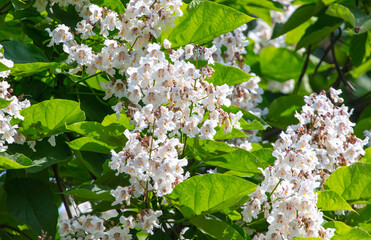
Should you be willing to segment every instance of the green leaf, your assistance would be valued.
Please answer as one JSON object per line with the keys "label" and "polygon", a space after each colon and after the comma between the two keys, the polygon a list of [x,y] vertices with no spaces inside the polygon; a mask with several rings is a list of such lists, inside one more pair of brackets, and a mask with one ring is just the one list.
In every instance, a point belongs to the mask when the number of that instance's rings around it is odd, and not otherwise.
{"label": "green leaf", "polygon": [[49,62],[32,62],[34,63],[15,64],[10,73],[13,76],[20,76],[22,77],[34,75],[45,70],[65,69],[70,68],[65,63]]}
{"label": "green leaf", "polygon": [[0,154],[4,156],[0,156],[0,170],[19,169],[27,168],[31,165],[33,164],[32,160],[22,154],[16,153],[18,154],[12,155],[11,155],[4,153],[2,153]]}
{"label": "green leaf", "polygon": [[81,122],[70,125],[66,126],[67,130],[73,131],[84,136],[91,137],[97,140],[105,143],[110,146],[114,146],[114,148],[122,148],[125,144],[127,140],[123,133],[126,128],[118,123],[113,123],[107,126],[102,126],[102,124],[97,122]]}
{"label": "green leaf", "polygon": [[366,46],[368,37],[368,33],[362,33],[364,34],[355,35],[352,37],[350,45],[350,50],[349,48],[350,53],[350,57],[354,65],[357,66],[361,65],[366,52]]}
{"label": "green leaf", "polygon": [[265,169],[268,165],[264,160],[259,158],[252,153],[240,148],[230,153],[227,153],[214,158],[204,159],[203,162],[209,165],[220,167],[240,172],[249,173],[261,173],[261,171],[257,168],[261,168]]}
{"label": "green leaf", "polygon": [[42,51],[42,50],[37,47],[33,45],[27,45],[19,41],[5,41],[1,43],[3,45],[4,51],[4,57],[7,59],[12,60],[15,64],[19,64],[37,62],[46,62],[50,61],[48,59]]}
{"label": "green leaf", "polygon": [[288,32],[287,33],[285,39],[286,43],[291,44],[297,44],[305,33],[306,29],[314,23],[314,20],[310,19],[308,19],[308,20],[301,24],[300,27],[298,27]]}
{"label": "green leaf", "polygon": [[99,153],[110,154],[111,150],[113,147],[105,143],[95,139],[92,137],[82,137],[77,139],[76,139],[68,143],[69,147],[72,149],[80,151],[88,151],[95,152]]}
{"label": "green leaf", "polygon": [[345,223],[337,221],[330,221],[332,222],[328,222],[323,226],[326,228],[335,228],[335,235],[330,239],[333,240],[369,240],[371,237],[367,232],[359,228],[352,228],[345,224]]}
{"label": "green leaf", "polygon": [[75,201],[79,201],[83,202],[84,201],[95,200],[110,201],[114,201],[114,197],[110,194],[110,190],[112,190],[108,187],[94,184],[90,185],[82,185],[75,187],[72,188],[65,192],[65,194],[70,195],[74,197]]}
{"label": "green leaf", "polygon": [[[52,147],[46,138],[41,141],[37,141],[35,148],[37,152],[33,152],[27,144],[21,145],[15,144],[8,146],[8,152],[16,156],[18,153],[22,153],[28,158],[32,159],[33,163],[30,167],[26,169],[26,173],[34,173],[39,172],[48,167],[54,164],[72,159],[72,154],[69,148],[65,142],[65,138],[61,135],[56,137],[56,146]],[[11,158],[9,155],[3,155],[6,157]]]}
{"label": "green leaf", "polygon": [[336,192],[327,190],[328,191],[319,191],[317,192],[318,196],[317,207],[323,211],[331,211],[344,210],[348,210],[353,211],[352,207],[340,196]]}
{"label": "green leaf", "polygon": [[212,140],[201,140],[197,138],[189,138],[187,141],[186,149],[190,148],[193,155],[192,157],[200,161],[222,155],[223,154],[235,151],[236,149],[223,142],[219,142]]}
{"label": "green leaf", "polygon": [[123,1],[113,0],[96,0],[98,1],[94,1],[94,3],[102,7],[106,7],[106,8],[114,11],[118,13],[118,14],[126,12],[125,11],[125,7],[122,2]]}
{"label": "green leaf", "polygon": [[[215,62],[211,67],[214,69],[215,73],[209,79],[205,79],[208,83],[213,83],[214,86],[218,85],[219,86],[226,84],[229,86],[246,82],[253,76],[245,72],[238,68],[231,66],[229,66]],[[203,67],[207,65],[207,61],[198,61],[198,67],[202,66]],[[195,64],[195,60],[191,62]]]}
{"label": "green leaf", "polygon": [[184,216],[188,218],[194,215],[197,215],[216,212],[236,205],[243,198],[248,194],[256,190],[256,185],[244,179],[232,176],[219,174],[208,174],[204,175],[194,176],[177,185],[171,194],[167,195],[167,199],[177,206],[180,209]]}
{"label": "green leaf", "polygon": [[277,98],[270,104],[269,108],[269,112],[267,116],[267,119],[271,125],[282,129],[286,129],[289,125],[297,124],[298,120],[294,117],[294,115],[296,111],[300,111],[301,107],[305,104],[304,99],[302,96],[293,95],[291,96],[284,96]]}
{"label": "green leaf", "polygon": [[365,137],[364,136],[363,132],[366,130],[369,130],[371,125],[371,117],[366,118],[362,119],[356,124],[356,126],[354,128],[354,132],[357,137],[361,138]]}
{"label": "green leaf", "polygon": [[53,18],[56,19],[60,20],[61,22],[62,23],[71,28],[72,32],[74,32],[76,27],[77,23],[82,20],[82,19],[76,11],[75,7],[73,5],[69,5],[67,11],[62,9],[58,4],[54,4],[50,10],[48,8],[48,15]]}
{"label": "green leaf", "polygon": [[371,147],[369,147],[365,149],[365,153],[364,157],[363,157],[359,160],[362,161],[362,162],[370,164],[371,162]]}
{"label": "green leaf", "polygon": [[244,137],[248,137],[249,135],[242,131],[238,129],[234,128],[233,128],[231,132],[227,134],[224,133],[224,125],[221,127],[218,126],[214,129],[216,129],[216,134],[215,134],[213,139],[215,140],[219,140],[230,139]]}
{"label": "green leaf", "polygon": [[222,105],[222,109],[227,112],[230,112],[235,114],[240,111],[243,113],[243,117],[242,117],[246,122],[241,123],[241,126],[243,130],[264,130],[270,126],[264,121],[264,120],[245,110],[241,108],[232,105],[228,107]]}
{"label": "green leaf", "polygon": [[349,23],[354,27],[355,25],[355,17],[349,8],[341,4],[335,3],[333,3],[329,5],[326,11],[326,14],[331,16],[341,18],[345,21]]}
{"label": "green leaf", "polygon": [[371,202],[371,177],[370,173],[371,171],[371,165],[369,164],[357,162],[349,166],[345,166],[338,169],[326,180],[325,184],[325,188],[337,192],[341,196],[348,202],[352,204],[362,204]]}
{"label": "green leaf", "polygon": [[208,42],[221,35],[231,31],[254,19],[251,17],[229,7],[215,3],[206,1],[198,1],[187,5],[185,4],[182,6],[183,16],[176,19],[174,28],[170,30],[166,30],[161,32],[162,39],[168,39],[172,44],[173,49],[190,43],[203,44]]}
{"label": "green leaf", "polygon": [[260,66],[262,74],[267,77],[279,81],[286,81],[290,79],[297,79],[301,72],[302,67],[304,63],[301,57],[297,54],[287,49],[283,48],[276,48],[271,46],[263,49],[260,54]]}
{"label": "green leaf", "polygon": [[112,114],[105,117],[102,122],[102,126],[108,126],[112,124],[119,124],[123,126],[127,129],[130,130],[132,130],[136,127],[130,124],[130,118],[125,115],[125,113],[121,113],[120,117],[117,121],[117,116],[116,114]]}
{"label": "green leaf", "polygon": [[319,12],[324,6],[322,2],[318,0],[316,4],[307,4],[299,7],[290,17],[286,22],[284,25],[277,25],[274,30],[272,35],[272,39],[282,35],[292,30],[297,28],[302,24],[308,20],[313,16]]}
{"label": "green leaf", "polygon": [[54,99],[52,100],[48,100],[31,106],[21,111],[21,115],[25,117],[24,121],[19,123],[19,131],[29,140],[34,139],[38,139],[50,136],[61,133],[66,131],[65,125],[85,120],[85,116],[84,112],[80,108],[80,104],[74,101],[61,99]]}
{"label": "green leaf", "polygon": [[0,63],[0,72],[9,70],[10,68],[5,65],[1,62]]}
{"label": "green leaf", "polygon": [[0,101],[0,109],[6,108],[12,101],[13,100],[7,100],[3,98],[1,98]]}
{"label": "green leaf", "polygon": [[5,182],[5,189],[7,194],[7,198],[6,202],[8,210],[11,212],[15,219],[23,223],[30,225],[36,233],[40,235],[42,230],[47,231],[50,236],[55,236],[58,214],[58,207],[56,206],[54,196],[49,187],[44,182],[37,179],[29,178],[23,178],[19,179],[15,178]]}
{"label": "green leaf", "polygon": [[205,217],[207,216],[198,216],[190,219],[190,221],[193,225],[202,230],[208,234],[216,239],[223,240],[244,240],[244,239],[236,229],[235,229],[230,225],[225,222],[216,219]]}
{"label": "green leaf", "polygon": [[355,209],[356,211],[357,212],[352,212],[348,214],[345,220],[345,223],[351,226],[358,226],[367,231],[370,233],[371,231],[371,217],[370,219],[371,213],[371,205],[367,205],[364,207],[359,209]]}
{"label": "green leaf", "polygon": [[316,44],[320,42],[327,37],[339,27],[343,22],[343,20],[338,18],[333,17],[326,15],[321,15],[314,24],[310,26],[306,29],[305,33],[298,43],[295,49],[299,49],[306,46]]}

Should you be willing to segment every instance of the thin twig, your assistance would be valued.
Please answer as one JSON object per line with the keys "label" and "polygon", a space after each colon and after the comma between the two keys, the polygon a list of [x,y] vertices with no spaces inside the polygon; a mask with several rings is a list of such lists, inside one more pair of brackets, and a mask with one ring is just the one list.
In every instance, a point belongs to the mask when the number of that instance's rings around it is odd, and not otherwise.
{"label": "thin twig", "polygon": [[12,230],[21,234],[27,238],[31,240],[32,240],[32,238],[22,231],[14,227],[3,224],[1,226],[0,224],[0,228],[7,228]]}
{"label": "thin twig", "polygon": [[324,54],[320,60],[320,61],[317,65],[314,72],[311,77],[313,80],[318,71],[321,64],[324,60],[324,59],[328,54],[329,52],[337,41],[338,41],[342,34],[342,32],[340,28],[339,27],[339,32],[338,36],[333,40],[335,41],[331,41],[330,45],[326,48]]}
{"label": "thin twig", "polygon": [[59,176],[57,164],[53,164],[55,165],[52,165],[52,168],[54,175],[55,176],[58,188],[61,195],[61,198],[66,210],[67,214],[70,220],[71,218],[72,220],[72,214],[68,204],[66,196],[62,193],[64,192],[63,186],[61,180]]}
{"label": "thin twig", "polygon": [[1,15],[1,11],[5,9],[5,8],[11,4],[11,1],[9,1],[1,7],[0,8],[0,13]]}
{"label": "thin twig", "polygon": [[[353,96],[355,95],[351,92],[355,90],[354,86],[349,82],[345,76],[343,71],[341,69],[338,62],[337,61],[335,53],[335,48],[333,44],[332,48],[332,51],[331,51],[333,59],[335,66],[335,68],[338,73],[338,79],[336,82],[337,84],[339,79],[340,80],[343,82],[345,89],[347,89],[349,94]],[[334,34],[332,32],[331,37],[332,40],[334,35]]]}
{"label": "thin twig", "polygon": [[303,78],[305,74],[309,63],[311,51],[311,45],[308,45],[308,47],[306,53],[307,54],[305,62],[300,75],[297,83],[293,92],[294,96],[295,95],[297,94]]}

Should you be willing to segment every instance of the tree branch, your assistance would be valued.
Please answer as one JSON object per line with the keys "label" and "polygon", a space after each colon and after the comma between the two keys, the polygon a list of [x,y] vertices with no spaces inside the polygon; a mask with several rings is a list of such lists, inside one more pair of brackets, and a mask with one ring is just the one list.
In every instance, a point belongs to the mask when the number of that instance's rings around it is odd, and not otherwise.
{"label": "tree branch", "polygon": [[53,164],[55,165],[52,165],[53,172],[56,179],[57,184],[59,191],[61,195],[61,198],[66,210],[67,214],[70,220],[72,218],[72,214],[70,209],[68,203],[66,196],[62,193],[64,192],[63,186],[61,180],[59,176],[57,164]]}
{"label": "tree branch", "polygon": [[7,228],[19,233],[29,239],[32,240],[32,238],[22,231],[14,227],[3,224],[1,226],[0,224],[0,228]]}
{"label": "tree branch", "polygon": [[306,53],[307,54],[305,62],[300,75],[297,83],[293,92],[293,94],[297,94],[303,78],[307,69],[309,63],[311,51],[311,45],[308,45],[308,47]]}

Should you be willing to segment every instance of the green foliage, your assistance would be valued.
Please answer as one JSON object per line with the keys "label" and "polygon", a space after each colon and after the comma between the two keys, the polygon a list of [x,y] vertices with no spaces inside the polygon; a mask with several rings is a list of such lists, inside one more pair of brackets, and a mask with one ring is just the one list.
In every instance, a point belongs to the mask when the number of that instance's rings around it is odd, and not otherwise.
{"label": "green foliage", "polygon": [[332,211],[345,210],[349,210],[353,211],[352,207],[337,193],[336,192],[327,190],[328,191],[321,191],[317,192],[318,196],[317,207],[323,211]]}
{"label": "green foliage", "polygon": [[242,203],[241,200],[246,197],[246,195],[254,191],[256,187],[256,185],[246,180],[237,177],[219,174],[206,174],[192,177],[181,183],[176,186],[171,194],[167,198],[182,212],[185,217],[189,217],[197,215],[216,212],[224,209],[236,207]]}
{"label": "green foliage", "polygon": [[0,156],[0,170],[19,169],[28,168],[30,164],[31,166],[32,164],[32,160],[28,158],[21,154],[16,154],[12,156],[11,156],[7,154],[3,154],[6,156]]}
{"label": "green foliage", "polygon": [[161,35],[162,39],[168,39],[172,44],[173,49],[191,43],[200,44],[204,44],[225,33],[229,32],[246,23],[254,19],[253,18],[229,7],[206,1],[195,1],[188,5],[185,4],[182,8],[183,16],[179,18],[175,21],[175,27],[171,30],[163,31]]}
{"label": "green foliage", "polygon": [[238,231],[231,226],[224,222],[216,219],[208,218],[204,216],[198,216],[190,219],[190,222],[197,227],[216,239],[225,240],[243,240],[244,238],[240,235]]}
{"label": "green foliage", "polygon": [[352,239],[363,240],[370,239],[371,237],[368,233],[359,228],[352,228],[346,225],[345,223],[337,221],[331,221],[333,222],[329,222],[324,225],[325,228],[334,228],[336,229],[335,234],[332,238],[332,239],[337,240],[345,240]]}
{"label": "green foliage", "polygon": [[61,99],[56,99],[52,100],[44,101],[37,104],[33,104],[32,106],[21,111],[21,115],[26,119],[19,124],[19,131],[29,139],[38,139],[50,136],[61,133],[66,131],[66,124],[70,124],[81,121],[85,120],[85,116],[84,112],[80,108],[79,103],[73,101]]}
{"label": "green foliage", "polygon": [[344,199],[348,202],[352,204],[357,204],[370,203],[371,199],[371,175],[369,174],[371,170],[371,165],[364,163],[355,163],[349,166],[345,166],[338,169],[326,180],[325,185],[326,189],[332,190],[340,195]]}
{"label": "green foliage", "polygon": [[5,190],[7,194],[7,198],[6,203],[9,210],[14,217],[19,221],[30,225],[37,234],[41,234],[41,230],[47,231],[49,234],[54,235],[56,231],[56,226],[58,215],[58,208],[55,203],[54,196],[47,184],[37,179],[31,178],[16,178],[5,181]]}

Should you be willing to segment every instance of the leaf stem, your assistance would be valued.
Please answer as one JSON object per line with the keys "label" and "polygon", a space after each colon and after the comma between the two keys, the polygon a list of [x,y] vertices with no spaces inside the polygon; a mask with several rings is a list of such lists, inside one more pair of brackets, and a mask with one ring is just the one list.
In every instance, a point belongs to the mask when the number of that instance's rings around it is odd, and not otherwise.
{"label": "leaf stem", "polygon": [[299,88],[301,84],[303,78],[307,69],[309,63],[311,51],[311,45],[308,45],[308,47],[306,53],[307,54],[305,62],[300,75],[297,83],[293,92],[294,95],[297,95]]}
{"label": "leaf stem", "polygon": [[66,196],[62,193],[64,192],[63,186],[61,180],[59,176],[57,164],[53,164],[55,165],[52,165],[52,169],[54,174],[54,176],[56,179],[57,184],[59,192],[60,192],[62,201],[65,207],[67,214],[70,220],[71,218],[72,220],[72,214],[70,209],[68,203]]}

